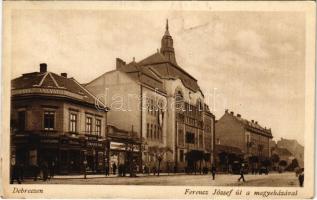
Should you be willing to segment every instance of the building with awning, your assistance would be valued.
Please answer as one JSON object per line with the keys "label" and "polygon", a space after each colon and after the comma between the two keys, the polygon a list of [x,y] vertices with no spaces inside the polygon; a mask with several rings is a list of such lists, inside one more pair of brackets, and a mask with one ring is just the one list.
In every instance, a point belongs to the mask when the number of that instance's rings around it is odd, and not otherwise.
{"label": "building with awning", "polygon": [[137,133],[131,129],[130,131],[120,129],[112,125],[108,125],[107,128],[107,136],[109,144],[109,161],[108,165],[110,169],[110,172],[113,172],[113,167],[115,164],[118,168],[121,165],[127,167],[128,169],[132,161],[135,166],[137,171],[142,168],[141,162],[142,156],[141,148],[143,148],[142,145],[142,139],[138,137]]}

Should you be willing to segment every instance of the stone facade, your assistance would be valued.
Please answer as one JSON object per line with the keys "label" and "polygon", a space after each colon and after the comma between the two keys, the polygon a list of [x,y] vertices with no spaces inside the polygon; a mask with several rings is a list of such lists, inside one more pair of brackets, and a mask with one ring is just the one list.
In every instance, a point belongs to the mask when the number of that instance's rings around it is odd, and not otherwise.
{"label": "stone facade", "polygon": [[[121,129],[130,130],[132,125],[142,140],[143,150],[142,159],[142,163],[152,168],[156,166],[156,155],[150,152],[151,147],[165,148],[164,158],[162,165],[163,170],[172,170],[184,171],[188,164],[186,157],[187,153],[194,150],[199,151],[209,157],[206,161],[206,165],[210,166],[213,154],[214,132],[214,115],[210,112],[208,107],[204,101],[204,96],[199,87],[196,79],[189,74],[177,64],[173,44],[173,40],[169,33],[168,23],[166,30],[161,42],[161,50],[156,53],[138,62],[134,60],[128,64],[117,57],[116,70],[108,72],[97,78],[85,86],[97,96],[108,96],[108,99],[103,100],[111,109],[107,121]],[[130,105],[130,111],[122,110],[114,108],[114,95],[121,96],[122,99],[127,99],[132,96],[133,99],[126,103]],[[176,109],[176,105],[182,109]]]}

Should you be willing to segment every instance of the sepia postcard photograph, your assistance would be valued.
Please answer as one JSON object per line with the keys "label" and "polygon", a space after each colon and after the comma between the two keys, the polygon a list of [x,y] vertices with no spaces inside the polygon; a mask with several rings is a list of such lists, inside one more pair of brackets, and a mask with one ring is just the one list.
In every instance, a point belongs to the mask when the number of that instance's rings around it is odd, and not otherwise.
{"label": "sepia postcard photograph", "polygon": [[315,106],[315,53],[316,5],[314,1],[257,2],[247,1],[190,2],[92,1],[3,1],[2,59],[1,194],[3,198],[95,198],[182,199],[239,198],[293,199],[314,198]]}

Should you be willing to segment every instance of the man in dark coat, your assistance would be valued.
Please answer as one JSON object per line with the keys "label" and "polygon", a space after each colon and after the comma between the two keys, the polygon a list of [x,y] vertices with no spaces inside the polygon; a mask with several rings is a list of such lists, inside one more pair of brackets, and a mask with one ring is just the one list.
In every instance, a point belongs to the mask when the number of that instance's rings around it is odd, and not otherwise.
{"label": "man in dark coat", "polygon": [[215,179],[216,169],[215,165],[212,165],[211,171],[213,179],[214,181]]}
{"label": "man in dark coat", "polygon": [[10,184],[13,184],[15,180],[19,183],[17,184],[21,184],[20,177],[20,175],[21,171],[19,166],[20,166],[17,162],[16,164],[12,164],[11,167],[11,171]]}
{"label": "man in dark coat", "polygon": [[304,178],[304,168],[302,168],[301,172],[298,177],[299,183],[301,188],[302,186],[303,188]]}
{"label": "man in dark coat", "polygon": [[245,182],[244,175],[244,166],[242,163],[240,170],[240,176],[238,180],[239,182],[242,178],[243,182]]}
{"label": "man in dark coat", "polygon": [[109,167],[107,163],[106,162],[105,169],[105,175],[108,176],[109,176]]}

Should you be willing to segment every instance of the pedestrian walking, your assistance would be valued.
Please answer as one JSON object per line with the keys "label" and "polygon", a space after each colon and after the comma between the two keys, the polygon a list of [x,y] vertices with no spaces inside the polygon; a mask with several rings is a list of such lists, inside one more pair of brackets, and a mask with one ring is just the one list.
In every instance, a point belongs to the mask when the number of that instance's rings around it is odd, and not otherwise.
{"label": "pedestrian walking", "polygon": [[116,175],[116,173],[117,167],[115,163],[114,162],[112,166],[113,172],[113,174]]}
{"label": "pedestrian walking", "polygon": [[304,169],[303,167],[298,177],[299,183],[301,188],[302,186],[303,188],[304,178]]}
{"label": "pedestrian walking", "polygon": [[214,181],[215,179],[216,169],[215,165],[212,165],[211,171],[213,179]]}
{"label": "pedestrian walking", "polygon": [[157,171],[155,165],[152,169],[153,175],[155,176]]}
{"label": "pedestrian walking", "polygon": [[109,168],[108,164],[106,164],[105,169],[105,175],[108,176],[109,176]]}
{"label": "pedestrian walking", "polygon": [[244,166],[242,163],[240,170],[240,176],[238,180],[240,183],[241,178],[243,181],[244,182],[245,182],[244,175]]}

